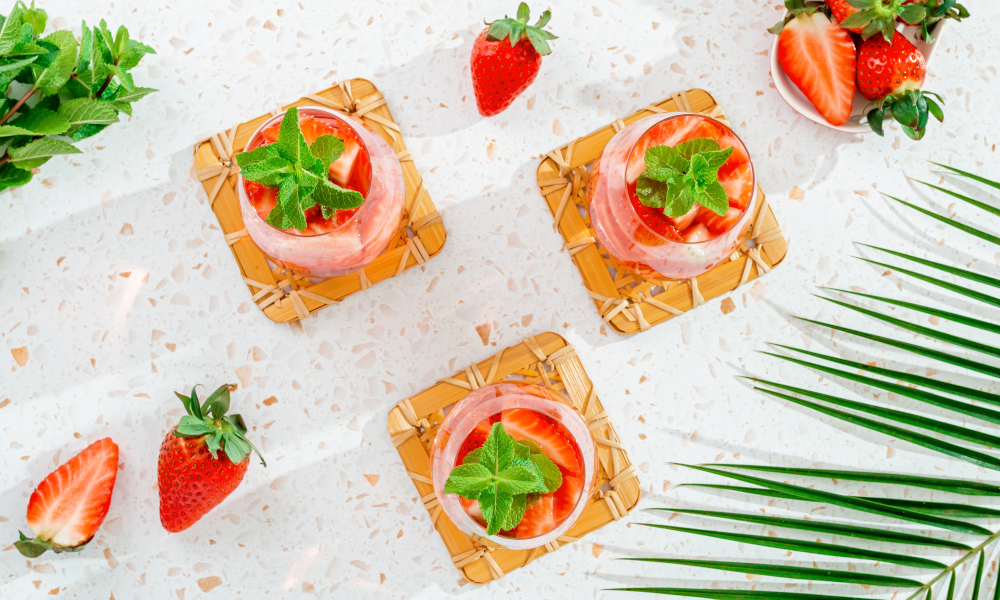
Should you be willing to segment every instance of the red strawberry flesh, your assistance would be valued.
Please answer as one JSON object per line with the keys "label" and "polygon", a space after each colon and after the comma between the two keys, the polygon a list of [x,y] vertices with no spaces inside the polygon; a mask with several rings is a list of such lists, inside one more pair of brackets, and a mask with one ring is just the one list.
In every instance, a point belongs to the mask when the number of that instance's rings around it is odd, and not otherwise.
{"label": "red strawberry flesh", "polygon": [[31,529],[41,541],[51,541],[56,547],[69,548],[79,546],[92,538],[104,520],[109,509],[117,473],[119,452],[116,444],[108,437],[92,444],[46,477],[32,493],[27,510],[27,520]]}

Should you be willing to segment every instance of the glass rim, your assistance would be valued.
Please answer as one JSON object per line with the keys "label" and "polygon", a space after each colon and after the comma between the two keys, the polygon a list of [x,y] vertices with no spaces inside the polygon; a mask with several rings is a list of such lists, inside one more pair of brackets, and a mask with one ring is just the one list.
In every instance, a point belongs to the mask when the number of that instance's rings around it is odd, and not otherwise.
{"label": "glass rim", "polygon": [[[668,243],[694,247],[711,242],[726,235],[734,230],[743,226],[746,215],[750,213],[758,193],[755,168],[752,158],[745,144],[732,128],[714,118],[704,114],[689,112],[671,112],[666,114],[652,115],[646,118],[651,120],[659,117],[663,117],[650,125],[639,137],[630,149],[625,162],[626,166],[641,138],[653,127],[671,119],[691,116],[700,118],[714,122],[727,131],[736,139],[748,157],[747,165],[750,164],[753,188],[750,202],[742,217],[727,230],[706,240],[691,242],[664,237],[649,227],[641,217],[636,212],[636,218],[644,229],[657,238]],[[627,167],[624,173],[626,194],[628,194]],[[629,205],[634,213],[636,211],[629,201]]]}
{"label": "glass rim", "polygon": [[[289,233],[284,229],[279,229],[260,216],[245,189],[246,181],[240,172],[237,183],[239,193],[243,195],[253,210],[256,217],[273,230],[285,235],[298,238],[318,238],[339,232],[352,222],[357,220],[363,209],[369,205],[368,201],[374,179],[374,168],[369,180],[363,203],[350,218],[331,230],[321,233],[311,233],[301,232],[297,234]],[[359,129],[363,126],[329,108],[317,106],[304,106],[298,107],[300,114],[304,111],[316,111],[335,118],[344,123],[356,133],[362,148],[371,165],[371,155]],[[279,119],[283,119],[288,110],[284,110],[268,119],[258,127],[250,137],[243,151],[245,152],[259,148],[262,145],[252,146],[253,141],[260,136],[265,128]]]}

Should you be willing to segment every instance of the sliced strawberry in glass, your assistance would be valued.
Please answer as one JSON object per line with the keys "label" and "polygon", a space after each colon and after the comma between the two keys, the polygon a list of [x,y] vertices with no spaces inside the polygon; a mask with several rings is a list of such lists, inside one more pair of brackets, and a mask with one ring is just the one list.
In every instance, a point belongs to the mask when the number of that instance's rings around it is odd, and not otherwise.
{"label": "sliced strawberry in glass", "polygon": [[699,221],[703,226],[707,228],[711,236],[718,236],[733,228],[744,214],[744,210],[737,207],[730,207],[725,215],[720,215],[708,209],[703,210],[699,217]]}
{"label": "sliced strawberry in glass", "polygon": [[735,207],[745,210],[749,207],[753,194],[753,176],[751,164],[745,163],[732,168],[725,165],[719,174],[719,182],[725,187],[729,200],[730,207]]}
{"label": "sliced strawberry in glass", "polygon": [[558,525],[554,512],[554,499],[553,494],[546,494],[526,510],[524,516],[516,529],[516,538],[531,538],[546,534]]}
{"label": "sliced strawberry in glass", "polygon": [[[356,162],[357,162],[362,149],[361,144],[357,141],[349,137],[344,140],[345,147],[343,153],[331,166],[330,171],[331,178],[338,186],[345,187],[352,176]],[[367,192],[367,190],[362,190],[361,193]]]}
{"label": "sliced strawberry in glass", "polygon": [[583,489],[583,480],[582,476],[576,475],[563,471],[563,483],[557,491],[552,494],[553,498],[553,515],[556,523],[560,523],[566,519],[573,511],[581,499],[580,497]]}
{"label": "sliced strawberry in glass", "polygon": [[530,440],[536,443],[541,449],[543,454],[559,466],[574,474],[582,473],[581,463],[577,448],[557,427],[554,423],[539,413],[528,409],[515,409],[504,412],[501,421],[505,431],[516,440]]}
{"label": "sliced strawberry in glass", "polygon": [[749,157],[739,140],[735,136],[728,134],[724,134],[718,139],[721,149],[734,148],[733,153],[725,164],[725,167],[733,167],[744,164],[749,162]]}
{"label": "sliced strawberry in glass", "polygon": [[702,224],[697,224],[682,232],[682,235],[686,243],[696,243],[708,240],[713,237],[708,228]]}

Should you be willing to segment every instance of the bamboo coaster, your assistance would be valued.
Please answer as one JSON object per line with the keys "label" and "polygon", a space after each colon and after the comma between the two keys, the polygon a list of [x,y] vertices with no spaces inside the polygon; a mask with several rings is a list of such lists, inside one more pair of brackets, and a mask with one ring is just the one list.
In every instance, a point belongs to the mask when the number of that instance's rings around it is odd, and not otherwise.
{"label": "bamboo coaster", "polygon": [[[638,504],[640,492],[637,475],[573,347],[556,333],[541,333],[476,364],[399,403],[389,412],[388,429],[406,470],[456,566],[470,583],[481,584],[498,579],[567,543],[571,543],[599,528],[628,514]],[[580,519],[567,533],[548,545],[528,551],[516,551],[493,547],[460,531],[450,520],[439,505],[431,483],[430,450],[437,428],[444,419],[444,409],[460,400],[471,391],[507,379],[520,379],[546,386],[568,397],[586,419],[598,447],[597,487]]]}
{"label": "bamboo coaster", "polygon": [[[399,126],[395,123],[382,95],[372,83],[363,79],[350,79],[315,94],[306,94],[298,101],[200,141],[194,147],[195,168],[253,300],[269,319],[279,322],[291,322],[306,318],[312,313],[338,303],[351,295],[415,266],[420,265],[439,253],[445,243],[446,231],[403,140]],[[239,169],[232,157],[241,151],[259,126],[274,115],[293,106],[318,106],[334,109],[369,126],[386,140],[396,153],[401,164],[406,189],[404,210],[398,233],[381,255],[361,270],[329,279],[309,278],[291,274],[272,264],[244,230],[237,193],[235,189]]]}
{"label": "bamboo coaster", "polygon": [[643,331],[699,306],[706,301],[731,291],[769,271],[783,261],[787,252],[787,242],[763,191],[758,184],[758,199],[751,229],[730,257],[706,273],[694,279],[682,281],[649,280],[627,270],[603,250],[594,235],[586,205],[586,187],[590,166],[614,135],[633,122],[656,113],[671,112],[692,112],[705,114],[728,124],[723,111],[707,91],[694,89],[678,93],[668,99],[640,110],[632,115],[548,153],[537,170],[537,183],[565,241],[564,247],[580,271],[584,284],[603,320],[619,333],[630,334]]}

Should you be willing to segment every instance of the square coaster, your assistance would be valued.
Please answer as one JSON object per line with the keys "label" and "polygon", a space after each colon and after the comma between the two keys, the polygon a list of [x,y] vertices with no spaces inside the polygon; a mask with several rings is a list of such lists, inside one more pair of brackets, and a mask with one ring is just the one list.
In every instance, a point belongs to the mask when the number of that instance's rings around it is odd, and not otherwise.
{"label": "square coaster", "polygon": [[[406,470],[456,566],[471,583],[481,584],[498,579],[567,543],[571,543],[599,528],[628,514],[639,502],[640,490],[636,473],[573,347],[556,333],[543,333],[526,339],[522,343],[507,349],[399,403],[389,413],[388,428]],[[454,525],[440,507],[432,486],[429,451],[438,427],[444,419],[444,409],[459,401],[474,389],[505,380],[524,380],[546,386],[566,396],[585,417],[598,449],[597,486],[581,517],[567,533],[545,546],[526,551],[515,551],[496,547],[488,540],[467,535]]]}
{"label": "square coaster", "polygon": [[[440,252],[446,240],[446,231],[403,140],[400,128],[396,125],[381,93],[370,81],[352,78],[315,94],[307,94],[293,103],[200,141],[194,146],[195,168],[253,300],[269,319],[279,322],[291,322],[306,318],[309,314],[340,302],[347,297],[417,265],[421,265]],[[239,169],[232,157],[243,150],[250,137],[262,123],[287,108],[316,105],[333,109],[369,126],[386,140],[399,158],[405,182],[405,206],[398,233],[380,256],[359,271],[328,279],[303,277],[289,273],[272,263],[250,238],[243,226],[236,186]]]}
{"label": "square coaster", "polygon": [[787,252],[787,242],[763,191],[758,184],[758,197],[751,229],[730,257],[706,273],[693,279],[680,281],[665,281],[645,279],[627,270],[601,247],[594,234],[587,209],[586,192],[590,164],[597,159],[612,137],[631,123],[653,114],[668,112],[685,112],[702,113],[729,125],[722,110],[711,95],[703,90],[687,90],[637,112],[547,154],[537,169],[537,183],[565,241],[564,247],[579,270],[586,288],[604,321],[619,333],[630,334],[649,329],[702,304],[768,272],[783,261]]}

